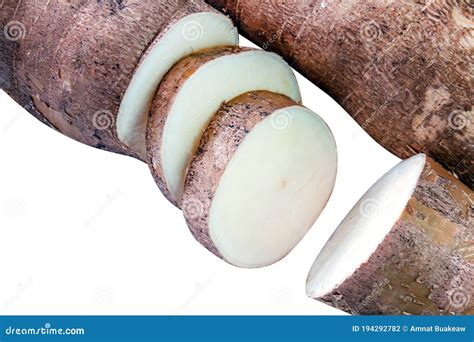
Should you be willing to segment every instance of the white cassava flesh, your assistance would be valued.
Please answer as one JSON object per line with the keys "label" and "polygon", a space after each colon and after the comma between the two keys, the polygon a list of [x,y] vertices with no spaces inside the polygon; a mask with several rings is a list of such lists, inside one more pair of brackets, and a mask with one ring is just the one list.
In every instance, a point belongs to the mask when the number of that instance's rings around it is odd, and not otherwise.
{"label": "white cassava flesh", "polygon": [[204,12],[189,15],[181,19],[172,27],[151,47],[134,74],[121,103],[117,119],[117,132],[120,140],[144,159],[146,155],[145,134],[149,109],[159,83],[168,70],[179,60],[195,51],[207,48],[219,46],[238,45],[238,34],[236,29],[227,17],[211,12]]}
{"label": "white cassava flesh", "polygon": [[326,204],[333,189],[337,170],[337,154],[335,142],[329,128],[316,114],[301,106],[290,106],[273,111],[261,104],[254,105],[241,97],[224,107],[217,113],[203,139],[197,156],[193,161],[188,175],[183,203],[183,212],[190,228],[196,238],[211,251],[233,265],[250,268],[269,265],[281,259],[291,251],[314,223]]}
{"label": "white cassava flesh", "polygon": [[[209,222],[210,236],[225,259],[234,264],[245,267],[259,267],[271,264],[281,259],[292,250],[314,223],[326,204],[333,189],[337,168],[335,143],[327,126],[313,113],[303,107],[293,106],[276,112],[256,126],[243,142],[228,165],[221,179],[211,207]],[[282,132],[275,128],[272,120],[280,115],[292,121],[291,126]]]}
{"label": "white cassava flesh", "polygon": [[307,280],[307,292],[309,296],[352,314],[376,314],[395,315],[408,314],[423,315],[474,314],[474,231],[472,202],[474,198],[474,193],[440,165],[426,155],[417,155],[400,163],[380,179],[360,200],[342,222],[315,260]]}
{"label": "white cassava flesh", "polygon": [[345,218],[326,244],[312,266],[307,283],[307,292],[310,297],[316,298],[322,296],[349,277],[357,268],[369,258],[392,228],[402,213],[416,185],[425,163],[423,155],[418,155],[407,160],[398,165],[381,178],[360,200]]}
{"label": "white cassava flesh", "polygon": [[[171,78],[166,82],[175,94],[172,99],[167,94],[168,107],[159,113],[151,114],[164,120],[160,142],[153,137],[159,134],[159,129],[155,127],[156,118],[152,118],[148,130],[150,134],[147,138],[149,149],[153,150],[151,158],[152,169],[160,168],[160,177],[156,176],[158,172],[154,171],[155,178],[162,178],[157,181],[158,185],[164,184],[161,189],[170,200],[179,206],[182,198],[185,178],[189,164],[199,143],[200,139],[210,120],[221,104],[249,91],[264,90],[286,95],[298,104],[301,100],[300,91],[295,77],[290,67],[277,55],[260,50],[227,48],[220,51],[202,52],[209,59],[202,63],[190,76],[179,74],[180,84],[176,88],[172,75],[180,65],[176,65],[166,77]],[[158,91],[166,86],[162,83]],[[192,56],[188,58],[192,65]],[[188,62],[182,59],[181,63]]]}
{"label": "white cassava flesh", "polygon": [[223,102],[228,101],[241,94],[253,90],[266,90],[286,95],[298,102],[301,100],[298,86],[294,75],[288,65],[278,56],[263,51],[255,50],[227,56],[208,62],[190,77],[177,96],[171,111],[168,115],[164,128],[163,135],[162,155],[164,175],[169,188],[175,200],[180,201],[182,196],[186,172],[195,149],[203,132],[212,116]]}

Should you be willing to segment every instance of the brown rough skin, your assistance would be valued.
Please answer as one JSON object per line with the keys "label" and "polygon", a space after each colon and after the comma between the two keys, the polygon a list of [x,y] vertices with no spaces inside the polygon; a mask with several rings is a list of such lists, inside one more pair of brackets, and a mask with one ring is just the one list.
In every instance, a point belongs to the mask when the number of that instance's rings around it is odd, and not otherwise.
{"label": "brown rough skin", "polygon": [[237,24],[240,32],[264,48],[276,52],[341,104],[350,115],[379,143],[393,153],[403,159],[420,152],[426,153],[454,173],[472,189],[474,184],[474,158],[473,71],[474,60],[473,47],[474,10],[471,0],[312,0],[302,1],[280,0],[206,0],[212,5],[230,16]]}
{"label": "brown rough skin", "polygon": [[347,279],[329,294],[318,300],[353,314],[376,314],[395,315],[406,314],[425,315],[474,314],[474,210],[473,205],[474,193],[439,165],[428,157],[425,166],[413,194],[400,218],[368,261],[363,264]]}
{"label": "brown rough skin", "polygon": [[136,69],[150,45],[157,41],[176,21],[191,13],[215,10],[200,1],[166,0],[121,1],[47,0],[2,0],[0,6],[0,86],[22,106],[43,122],[72,138],[94,147],[139,157],[118,141],[116,130],[116,118],[121,100]]}
{"label": "brown rough skin", "polygon": [[176,206],[180,207],[179,200],[174,200],[171,195],[167,187],[163,172],[161,158],[161,145],[163,132],[168,115],[180,90],[187,80],[201,67],[212,60],[225,56],[251,50],[252,49],[226,46],[201,50],[184,58],[174,65],[172,69],[163,77],[158,89],[150,111],[149,120],[147,124],[146,142],[148,163],[152,174],[159,188],[167,199]]}
{"label": "brown rough skin", "polygon": [[183,197],[182,206],[183,213],[191,233],[201,244],[218,257],[224,259],[213,243],[209,235],[208,222],[210,208],[221,177],[228,163],[249,132],[262,120],[276,110],[297,104],[286,96],[266,91],[255,91],[246,93],[223,105],[213,118],[204,134],[192,161],[187,175]]}

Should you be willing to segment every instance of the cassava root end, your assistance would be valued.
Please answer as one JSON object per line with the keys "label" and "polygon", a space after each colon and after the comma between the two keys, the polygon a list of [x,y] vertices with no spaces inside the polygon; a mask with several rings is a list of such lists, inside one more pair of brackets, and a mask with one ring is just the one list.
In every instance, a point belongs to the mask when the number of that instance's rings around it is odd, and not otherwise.
{"label": "cassava root end", "polygon": [[[145,0],[133,3],[108,1],[61,1],[5,0],[0,3],[0,86],[22,106],[43,122],[72,138],[91,146],[144,159],[144,127],[148,112],[146,107],[155,91],[161,75],[179,59],[196,48],[237,44],[237,33],[230,20],[201,1]],[[182,43],[177,46],[170,45],[170,39]],[[120,125],[120,135],[116,130]]]}
{"label": "cassava root end", "polygon": [[417,155],[397,165],[377,182],[360,200],[339,226],[316,259],[307,279],[307,292],[310,296],[342,310],[355,314],[416,314],[431,315],[454,314],[474,314],[474,257],[473,192],[431,159],[422,155]]}

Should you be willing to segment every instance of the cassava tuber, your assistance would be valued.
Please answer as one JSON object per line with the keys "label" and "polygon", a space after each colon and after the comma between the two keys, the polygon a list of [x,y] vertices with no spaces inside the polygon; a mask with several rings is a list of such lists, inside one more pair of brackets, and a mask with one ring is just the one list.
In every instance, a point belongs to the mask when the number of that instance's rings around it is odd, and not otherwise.
{"label": "cassava tuber", "polygon": [[474,14],[472,1],[464,0],[403,1],[395,0],[310,0],[306,1],[282,0],[206,0],[211,4],[231,16],[242,33],[265,49],[276,52],[287,59],[290,65],[301,72],[341,104],[352,117],[378,142],[391,152],[403,159],[420,152],[426,153],[454,173],[472,189],[474,185],[474,149],[473,82]]}
{"label": "cassava tuber", "polygon": [[201,1],[147,0],[132,3],[111,1],[5,0],[0,3],[0,86],[21,105],[42,121],[54,127],[66,135],[92,146],[145,159],[145,130],[149,106],[161,78],[178,60],[196,50],[209,47],[238,44],[238,35],[231,21]]}
{"label": "cassava tuber", "polygon": [[401,162],[379,180],[358,202],[333,234],[316,259],[307,279],[307,292],[309,296],[354,314],[416,314],[421,315],[474,314],[474,214],[473,207],[474,193],[430,158],[420,154]]}

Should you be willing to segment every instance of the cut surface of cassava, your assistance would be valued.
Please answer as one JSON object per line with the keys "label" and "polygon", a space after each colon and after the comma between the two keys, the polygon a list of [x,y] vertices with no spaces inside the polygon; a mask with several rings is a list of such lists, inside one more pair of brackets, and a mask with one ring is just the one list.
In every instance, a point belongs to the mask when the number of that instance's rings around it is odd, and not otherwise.
{"label": "cut surface of cassava", "polygon": [[447,169],[457,174],[462,181],[472,189],[474,185],[474,115],[472,82],[474,14],[472,1],[454,0],[421,1],[313,0],[303,1],[245,0],[206,0],[234,20],[242,34],[265,49],[275,52],[284,57],[290,64],[332,97],[379,143],[391,152],[403,159],[422,152],[430,156]]}
{"label": "cut surface of cassava", "polygon": [[188,15],[178,21],[154,42],[138,67],[123,98],[117,118],[117,127],[119,139],[136,152],[144,159],[146,158],[146,148],[145,139],[147,119],[151,103],[154,97],[159,83],[168,70],[179,60],[195,51],[212,47],[238,45],[238,33],[230,20],[226,17],[217,13],[209,12],[201,12]]}
{"label": "cut surface of cassava", "polygon": [[260,267],[272,264],[287,255],[311,227],[325,206],[333,189],[337,170],[337,155],[335,142],[329,128],[316,114],[281,95],[267,92],[250,92],[236,98],[222,107],[212,119],[193,158],[186,181],[182,207],[188,226],[197,240],[213,253],[233,265],[249,268]]}
{"label": "cut surface of cassava", "polygon": [[[95,147],[142,158],[143,143],[142,128],[144,120],[136,117],[146,112],[146,104],[164,69],[195,48],[207,47],[237,43],[236,33],[230,20],[201,1],[149,0],[135,2],[127,1],[110,1],[6,0],[0,2],[0,86],[21,105],[42,121],[72,138]],[[121,137],[128,147],[119,140],[117,129],[119,107],[120,117]],[[176,41],[178,45],[171,45],[170,40]]]}
{"label": "cut surface of cassava", "polygon": [[474,314],[474,255],[473,192],[431,159],[420,154],[401,162],[379,180],[358,202],[333,234],[316,259],[310,271],[307,281],[307,293],[311,297],[353,314],[421,314],[428,315],[451,314]]}
{"label": "cut surface of cassava", "polygon": [[232,47],[221,47],[201,51],[182,59],[167,73],[160,84],[152,107],[147,130],[147,148],[151,170],[160,189],[171,202],[178,206],[181,200],[187,168],[201,137],[214,113],[218,110],[221,104],[243,93],[254,90],[266,90],[286,95],[296,102],[302,101],[296,79],[290,67],[277,55],[260,50]]}

